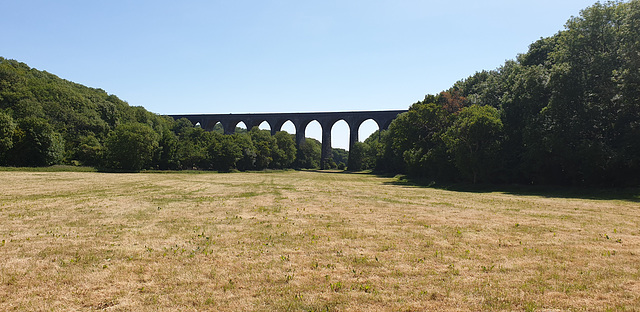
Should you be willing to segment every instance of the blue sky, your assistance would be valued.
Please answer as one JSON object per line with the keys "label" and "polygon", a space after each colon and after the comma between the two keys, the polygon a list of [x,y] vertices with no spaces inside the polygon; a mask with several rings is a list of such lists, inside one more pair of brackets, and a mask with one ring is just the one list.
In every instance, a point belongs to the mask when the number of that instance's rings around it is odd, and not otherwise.
{"label": "blue sky", "polygon": [[[136,106],[141,106],[158,114],[291,112],[402,109],[430,94],[438,93],[477,71],[495,69],[519,53],[526,52],[529,44],[542,37],[550,36],[561,30],[568,19],[596,2],[579,0],[544,0],[530,1],[498,0],[404,1],[400,0],[338,1],[247,0],[211,1],[68,1],[0,0],[3,16],[0,21],[3,32],[0,56],[24,62],[30,66],[91,87],[101,88]],[[338,123],[333,130],[333,145],[344,148],[348,141],[348,126]],[[372,121],[362,126],[360,138],[365,138],[375,127]],[[306,134],[319,138],[319,125],[312,124]]]}

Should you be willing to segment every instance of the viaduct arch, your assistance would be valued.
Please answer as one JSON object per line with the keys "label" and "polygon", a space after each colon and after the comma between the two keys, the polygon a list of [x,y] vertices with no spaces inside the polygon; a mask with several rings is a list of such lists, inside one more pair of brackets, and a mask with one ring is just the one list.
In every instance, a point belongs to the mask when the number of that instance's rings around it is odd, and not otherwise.
{"label": "viaduct arch", "polygon": [[349,149],[352,150],[353,144],[359,140],[358,135],[358,131],[361,124],[365,121],[371,119],[376,122],[380,130],[385,130],[398,115],[408,110],[383,110],[381,111],[363,111],[329,112],[283,113],[263,113],[231,114],[202,114],[180,115],[168,115],[175,119],[186,118],[195,125],[199,123],[206,131],[212,131],[214,126],[219,122],[222,126],[225,134],[231,134],[235,131],[236,125],[242,122],[250,129],[266,121],[270,126],[272,135],[281,130],[284,123],[290,121],[294,124],[296,131],[296,145],[299,146],[305,140],[305,133],[307,125],[313,121],[317,121],[321,125],[322,131],[321,167],[324,169],[325,163],[332,156],[331,137],[331,129],[336,122],[343,120],[348,124],[350,131]]}

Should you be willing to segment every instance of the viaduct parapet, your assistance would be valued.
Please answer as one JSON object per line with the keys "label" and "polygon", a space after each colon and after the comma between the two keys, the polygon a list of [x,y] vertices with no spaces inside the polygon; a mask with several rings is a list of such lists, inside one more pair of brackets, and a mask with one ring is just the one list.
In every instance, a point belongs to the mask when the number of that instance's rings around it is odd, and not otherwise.
{"label": "viaduct parapet", "polygon": [[331,129],[336,122],[343,120],[348,124],[350,131],[349,149],[352,150],[353,144],[359,140],[358,133],[360,125],[365,121],[370,119],[376,122],[380,130],[385,130],[398,115],[408,110],[384,110],[382,111],[362,111],[328,112],[282,113],[258,113],[236,114],[202,114],[180,115],[168,115],[175,119],[186,118],[195,125],[199,124],[204,130],[211,131],[217,123],[221,124],[225,134],[233,134],[237,125],[242,122],[250,129],[263,123],[266,122],[270,125],[272,135],[281,130],[282,126],[289,120],[294,124],[296,131],[296,143],[298,147],[305,140],[305,133],[307,125],[313,121],[317,121],[321,125],[322,131],[322,141],[321,164],[322,169],[325,169],[326,161],[332,156],[331,137]]}

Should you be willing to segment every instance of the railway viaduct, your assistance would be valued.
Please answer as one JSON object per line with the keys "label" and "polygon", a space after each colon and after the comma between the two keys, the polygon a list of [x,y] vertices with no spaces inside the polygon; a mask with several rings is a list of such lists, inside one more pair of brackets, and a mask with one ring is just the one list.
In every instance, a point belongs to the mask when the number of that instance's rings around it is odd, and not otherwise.
{"label": "railway viaduct", "polygon": [[258,113],[236,114],[202,114],[180,115],[168,115],[175,119],[186,118],[195,125],[200,124],[201,127],[208,131],[212,131],[214,127],[218,122],[222,125],[225,134],[233,134],[238,123],[242,122],[250,129],[263,123],[266,122],[270,125],[272,135],[281,130],[282,126],[289,120],[294,124],[296,131],[296,145],[299,146],[305,140],[305,132],[307,125],[313,121],[317,121],[321,125],[322,133],[321,165],[323,170],[327,160],[331,157],[332,153],[331,140],[331,129],[336,122],[343,120],[348,124],[350,131],[349,149],[351,150],[355,142],[358,142],[358,131],[361,124],[365,121],[370,119],[376,122],[380,130],[387,129],[392,120],[407,110],[382,110],[378,111],[361,111],[327,112],[281,113]]}

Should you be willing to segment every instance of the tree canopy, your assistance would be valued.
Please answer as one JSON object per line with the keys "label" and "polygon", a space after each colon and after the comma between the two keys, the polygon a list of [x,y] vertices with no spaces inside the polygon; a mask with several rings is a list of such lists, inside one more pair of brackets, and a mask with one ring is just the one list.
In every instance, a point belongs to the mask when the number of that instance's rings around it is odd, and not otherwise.
{"label": "tree canopy", "polygon": [[[450,88],[438,94],[426,96],[393,121],[387,130],[375,133],[363,142],[356,143],[349,155],[345,150],[334,149],[332,164],[352,170],[371,169],[396,173],[400,172],[437,181],[493,182],[502,183],[600,185],[640,185],[640,0],[626,2],[614,1],[594,4],[568,20],[563,30],[548,38],[542,38],[531,44],[528,50],[494,70],[484,70],[457,82]],[[0,165],[23,166],[43,166],[60,163],[79,164],[125,170],[157,169],[246,170],[320,167],[321,143],[309,137],[296,147],[294,136],[285,132],[275,134],[256,128],[239,131],[232,135],[223,135],[219,126],[210,132],[194,126],[186,119],[176,120],[148,112],[144,108],[132,106],[100,89],[89,88],[32,68],[23,63],[0,58]]]}
{"label": "tree canopy", "polygon": [[[378,169],[401,171],[436,180],[494,181],[503,182],[589,185],[637,185],[640,181],[640,1],[596,3],[568,21],[564,30],[549,38],[542,38],[530,45],[528,52],[517,56],[496,70],[479,72],[454,84],[451,88],[437,95],[427,95],[424,100],[413,105],[409,111],[392,122],[377,161]],[[453,173],[447,169],[452,165],[457,169]]]}
{"label": "tree canopy", "polygon": [[[54,164],[79,164],[111,169],[134,171],[145,169],[193,169],[227,171],[234,169],[245,170],[259,170],[269,168],[289,168],[295,165],[297,151],[293,136],[285,132],[278,132],[273,138],[269,132],[255,128],[248,131],[241,129],[231,136],[223,135],[220,126],[209,132],[194,126],[187,119],[173,120],[172,118],[151,113],[140,107],[134,107],[100,89],[89,88],[60,78],[52,74],[31,68],[25,64],[0,57],[0,165],[21,166],[46,166]],[[319,154],[308,154],[306,167],[316,169],[319,165]]]}

